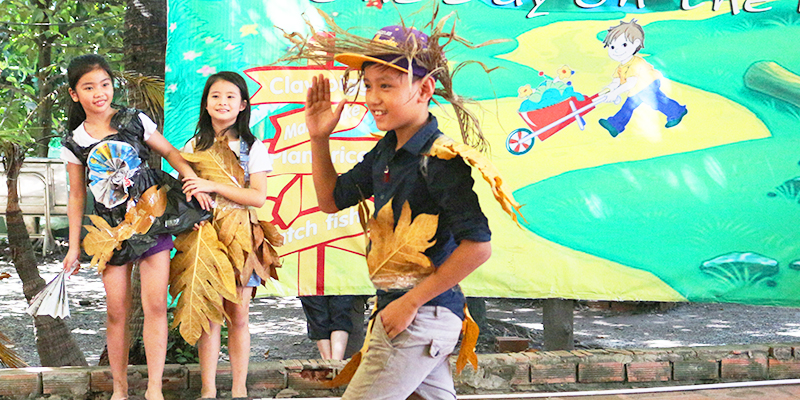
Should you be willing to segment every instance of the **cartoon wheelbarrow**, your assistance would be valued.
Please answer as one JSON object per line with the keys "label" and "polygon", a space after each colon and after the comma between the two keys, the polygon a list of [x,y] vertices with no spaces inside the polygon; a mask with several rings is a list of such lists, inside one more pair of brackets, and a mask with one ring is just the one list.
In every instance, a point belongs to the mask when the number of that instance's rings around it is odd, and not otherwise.
{"label": "cartoon wheelbarrow", "polygon": [[533,146],[535,138],[544,140],[556,133],[573,122],[577,122],[582,131],[586,126],[583,116],[593,109],[598,104],[604,102],[609,90],[606,89],[590,97],[586,97],[582,100],[578,100],[574,95],[556,104],[543,108],[531,111],[519,112],[520,116],[530,128],[517,128],[509,134],[506,141],[506,148],[512,155],[521,155],[527,153]]}

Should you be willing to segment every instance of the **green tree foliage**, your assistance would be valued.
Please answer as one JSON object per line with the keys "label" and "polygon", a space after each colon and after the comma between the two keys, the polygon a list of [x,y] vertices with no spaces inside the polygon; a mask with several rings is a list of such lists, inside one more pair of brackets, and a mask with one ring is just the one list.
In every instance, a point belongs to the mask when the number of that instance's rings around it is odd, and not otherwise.
{"label": "green tree foliage", "polygon": [[115,66],[122,57],[122,44],[125,4],[122,0],[94,1],[54,0],[0,0],[0,98],[5,99],[0,105],[0,131],[15,131],[22,135],[28,135],[43,145],[35,147],[34,152],[40,156],[47,156],[47,138],[62,132],[69,103],[66,87],[66,67],[70,59],[80,54],[95,53],[103,55]]}
{"label": "green tree foliage", "polygon": [[[65,125],[65,116],[71,99],[67,96],[66,67],[70,59],[80,54],[97,53],[106,56],[113,64],[121,58],[122,28],[125,4],[117,0],[102,1],[46,0],[0,0],[0,95],[4,100],[0,106],[0,148],[8,189],[7,209],[5,214],[12,257],[15,268],[23,284],[23,291],[27,300],[44,287],[44,282],[39,275],[30,240],[21,214],[17,189],[17,178],[26,155],[32,152],[41,156],[47,155],[49,141],[56,140]],[[86,365],[86,361],[63,320],[38,315],[34,320],[39,357],[42,366]]]}

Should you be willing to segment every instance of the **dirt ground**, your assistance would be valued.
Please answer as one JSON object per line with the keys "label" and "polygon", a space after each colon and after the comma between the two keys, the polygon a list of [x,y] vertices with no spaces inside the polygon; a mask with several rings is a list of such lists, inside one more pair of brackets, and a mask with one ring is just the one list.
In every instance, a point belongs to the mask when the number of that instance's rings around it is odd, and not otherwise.
{"label": "dirt ground", "polygon": [[[656,307],[639,307],[634,311],[620,311],[601,309],[579,301],[574,310],[574,335],[577,348],[653,348],[739,344],[800,342],[800,308],[761,307],[730,304],[680,304],[663,311]],[[296,297],[283,298],[258,298],[253,301],[251,308],[252,361],[319,358],[315,344],[306,337],[306,325],[300,302]],[[96,365],[105,343],[105,315],[104,292],[99,275],[87,268],[71,278],[67,283],[71,314],[67,322],[90,365]],[[493,336],[517,336],[531,338],[531,347],[542,348],[542,304],[539,300],[490,298],[486,300],[488,327],[478,345],[478,352],[493,352]],[[26,306],[20,282],[12,265],[0,261],[0,274],[7,271],[12,277],[0,281],[0,330],[15,343],[14,348],[29,365],[36,366],[40,363],[35,348],[33,321],[25,312]],[[57,262],[40,266],[40,273],[46,281],[56,275],[60,267]]]}

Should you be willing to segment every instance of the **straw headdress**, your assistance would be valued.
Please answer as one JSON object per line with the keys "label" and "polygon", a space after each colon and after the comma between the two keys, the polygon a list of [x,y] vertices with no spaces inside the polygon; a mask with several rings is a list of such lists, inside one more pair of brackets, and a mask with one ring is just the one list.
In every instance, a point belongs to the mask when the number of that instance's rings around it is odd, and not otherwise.
{"label": "straw headdress", "polygon": [[[432,8],[432,18],[422,29],[430,29],[426,43],[420,43],[418,35],[407,35],[406,43],[391,43],[355,35],[338,26],[330,16],[321,10],[317,10],[328,26],[330,32],[317,32],[308,20],[306,21],[311,33],[307,35],[295,32],[291,33],[284,32],[284,36],[294,45],[276,63],[295,62],[303,60],[320,65],[331,63],[335,56],[344,54],[369,56],[388,61],[394,64],[414,65],[414,68],[397,68],[408,73],[410,78],[417,65],[427,72],[426,77],[431,76],[439,82],[433,94],[452,104],[464,143],[483,151],[488,149],[488,144],[482,132],[477,117],[464,105],[473,101],[457,95],[453,90],[453,76],[465,66],[471,64],[479,64],[487,73],[493,70],[481,62],[470,60],[458,63],[451,69],[445,56],[445,50],[455,42],[471,49],[502,42],[506,40],[493,40],[475,45],[456,34],[455,17],[446,31],[445,25],[456,13],[452,13],[438,20],[438,5],[434,2]],[[351,67],[345,71],[342,83],[346,93],[353,85],[349,79],[349,73],[355,69]],[[401,19],[399,27],[409,30],[413,30]],[[359,78],[355,84],[363,77],[363,70],[358,69]],[[441,107],[441,103],[434,97],[434,102]]]}

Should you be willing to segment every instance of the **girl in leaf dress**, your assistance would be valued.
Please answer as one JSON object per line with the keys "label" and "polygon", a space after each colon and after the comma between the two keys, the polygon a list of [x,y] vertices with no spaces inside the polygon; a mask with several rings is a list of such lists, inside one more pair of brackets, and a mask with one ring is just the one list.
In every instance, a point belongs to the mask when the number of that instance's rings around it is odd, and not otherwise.
{"label": "girl in leaf dress", "polygon": [[[128,390],[127,380],[128,348],[127,317],[131,302],[131,273],[133,263],[138,260],[141,279],[141,294],[145,328],[143,336],[148,368],[148,384],[145,396],[148,400],[163,400],[161,389],[167,342],[167,286],[173,234],[185,230],[209,215],[180,191],[179,182],[159,170],[148,167],[150,150],[162,155],[175,169],[188,176],[196,175],[179,153],[157,130],[156,124],[141,111],[112,106],[114,91],[112,69],[102,56],[90,54],[74,58],[68,66],[69,94],[73,102],[69,110],[68,131],[64,138],[61,158],[66,161],[70,184],[68,208],[69,228],[69,249],[63,261],[65,270],[78,263],[81,250],[81,227],[83,219],[87,184],[93,195],[96,216],[92,216],[95,227],[87,226],[91,231],[118,240],[98,253],[90,240],[84,243],[87,253],[96,254],[94,262],[102,274],[107,298],[107,347],[113,382],[112,400],[126,399]],[[131,218],[138,218],[136,234],[131,228],[126,238],[119,238],[119,227],[133,222]],[[210,208],[211,200],[208,195],[198,193],[197,198],[204,208]],[[158,216],[149,214],[157,203],[163,206]],[[153,186],[162,188],[158,195],[151,196]],[[144,219],[152,225],[141,224]]]}
{"label": "girl in leaf dress", "polygon": [[[238,218],[225,211],[226,209],[262,207],[266,201],[267,189],[267,173],[272,171],[271,158],[265,145],[252,134],[249,125],[251,111],[248,91],[244,79],[235,72],[223,71],[209,77],[205,85],[201,100],[200,115],[194,138],[187,143],[183,150],[199,158],[195,159],[186,155],[201,177],[224,175],[221,179],[193,177],[184,177],[183,191],[188,195],[215,194],[215,207],[213,225],[223,246],[223,250],[230,259],[236,275],[237,302],[223,296],[222,305],[228,325],[228,347],[232,372],[231,396],[235,399],[247,397],[246,382],[250,352],[249,317],[249,304],[255,288],[260,284],[262,279],[270,279],[258,265],[265,265],[269,269],[272,260],[259,259],[255,269],[249,263],[254,256],[252,250],[260,245],[259,238],[270,237],[266,223],[247,223],[253,214],[244,213],[245,229],[235,234],[229,232],[232,228],[223,220]],[[221,324],[210,321],[209,330],[203,330],[198,342],[202,378],[201,399],[216,398],[216,368],[219,355]],[[253,234],[252,230],[260,230],[262,225],[266,227],[260,235],[256,233],[252,246],[244,245],[239,250],[238,240]],[[213,166],[223,172],[217,173],[205,167],[211,165],[200,161],[202,152],[207,152],[215,161]],[[242,170],[244,174],[243,184],[234,178],[228,180],[224,176],[236,174],[225,172]],[[273,229],[272,238],[279,235]],[[241,263],[247,257],[248,265]],[[238,165],[225,165],[238,162]]]}

